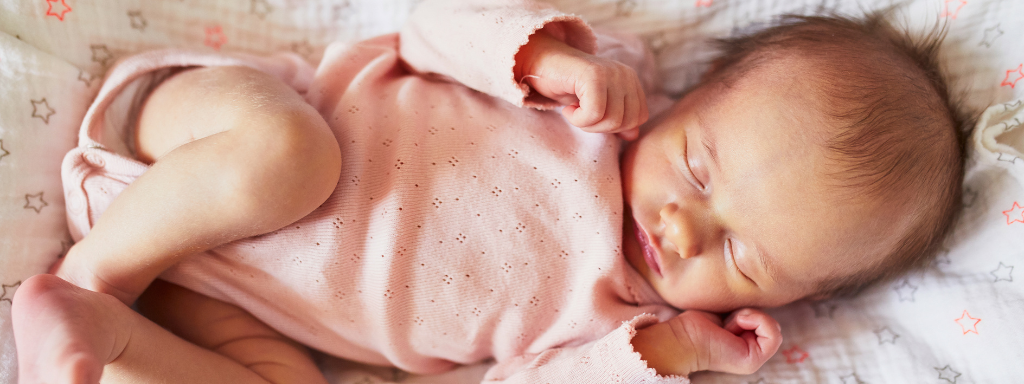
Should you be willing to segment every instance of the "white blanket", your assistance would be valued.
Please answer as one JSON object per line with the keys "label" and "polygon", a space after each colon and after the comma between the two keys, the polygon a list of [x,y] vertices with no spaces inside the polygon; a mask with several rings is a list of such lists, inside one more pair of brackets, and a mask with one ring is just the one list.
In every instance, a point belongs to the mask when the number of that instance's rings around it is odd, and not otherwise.
{"label": "white blanket", "polygon": [[[941,22],[950,26],[942,58],[967,106],[977,112],[985,110],[973,137],[965,193],[966,212],[942,252],[930,266],[891,283],[876,286],[856,298],[815,303],[801,302],[770,311],[783,325],[784,341],[781,351],[754,375],[740,376],[712,373],[694,375],[695,383],[741,383],[815,382],[848,383],[1009,383],[1024,377],[1024,275],[1024,101],[1024,2],[1011,0],[912,0],[902,10],[900,20],[917,32]],[[10,299],[22,279],[41,272],[70,246],[59,174],[62,155],[74,146],[77,128],[106,68],[118,57],[157,47],[182,46],[213,50],[258,52],[295,51],[315,64],[327,43],[341,39],[357,39],[397,30],[415,5],[415,0],[330,0],[319,2],[296,0],[178,0],[155,2],[52,0],[0,0],[0,167],[0,383],[16,382],[16,359],[10,322]],[[555,0],[558,7],[582,15],[598,27],[641,34],[655,52],[668,90],[679,95],[696,81],[713,53],[706,39],[755,28],[782,13],[815,14],[834,11],[856,14],[890,4],[888,0],[866,0],[862,2],[766,0]],[[423,377],[323,357],[323,369],[332,382],[478,383],[487,363],[465,367],[443,375]]]}

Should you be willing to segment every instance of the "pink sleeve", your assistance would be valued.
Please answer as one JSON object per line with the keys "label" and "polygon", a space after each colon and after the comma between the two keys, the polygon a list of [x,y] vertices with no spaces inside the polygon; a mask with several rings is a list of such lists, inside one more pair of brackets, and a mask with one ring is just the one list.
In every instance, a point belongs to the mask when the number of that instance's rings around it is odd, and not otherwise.
{"label": "pink sleeve", "polygon": [[526,0],[427,0],[418,7],[400,32],[400,56],[412,70],[423,73],[433,73],[447,76],[473,89],[498,97],[518,106],[541,107],[551,108],[555,106],[527,101],[529,86],[517,83],[514,77],[515,55],[537,30],[547,27],[546,32],[575,48],[594,54],[597,48],[596,36],[587,24],[577,16],[563,13],[549,6]]}
{"label": "pink sleeve", "polygon": [[638,353],[633,350],[631,340],[637,329],[659,322],[657,317],[651,314],[642,314],[623,324],[601,339],[580,346],[552,349],[537,354],[527,355],[499,362],[488,371],[484,378],[484,383],[662,383],[686,384],[690,382],[688,378],[680,376],[661,376],[647,366]]}

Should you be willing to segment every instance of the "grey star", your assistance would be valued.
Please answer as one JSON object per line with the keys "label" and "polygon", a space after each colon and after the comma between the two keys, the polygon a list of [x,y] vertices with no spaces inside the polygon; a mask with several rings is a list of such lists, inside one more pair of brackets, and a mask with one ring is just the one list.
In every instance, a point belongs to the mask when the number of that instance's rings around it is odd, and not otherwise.
{"label": "grey star", "polygon": [[146,19],[142,16],[141,11],[128,11],[127,14],[130,20],[130,24],[131,28],[140,30],[144,32],[144,30],[148,24]]}
{"label": "grey star", "polygon": [[1006,266],[1001,261],[996,269],[990,272],[995,278],[994,282],[1005,281],[1012,282],[1013,280],[1012,276],[1013,266]]}
{"label": "grey star", "polygon": [[1004,112],[1014,108],[1020,107],[1024,99],[1019,99],[1011,103],[1007,103],[1003,104],[1005,108]]}
{"label": "grey star", "polygon": [[895,340],[900,336],[895,333],[887,327],[882,328],[874,331],[879,341],[879,345],[884,345],[882,344],[888,343],[895,344]]}
{"label": "grey star", "polygon": [[3,141],[4,140],[0,139],[0,160],[1,160],[6,156],[10,154],[10,152],[3,148]]}
{"label": "grey star", "polygon": [[33,108],[32,117],[36,117],[42,119],[46,125],[50,117],[56,113],[49,105],[45,97],[39,100],[31,100]]}
{"label": "grey star", "polygon": [[1024,161],[1023,159],[1022,161],[1019,157],[1004,153],[1000,152],[999,151],[997,158],[998,161],[1001,161],[1008,162],[1012,164],[1016,164],[1016,161],[1021,160],[1023,163]]}
{"label": "grey star", "polygon": [[39,213],[42,209],[48,205],[43,198],[43,192],[40,192],[36,194],[25,194],[26,205],[22,208],[28,209],[32,209]]}
{"label": "grey star", "polygon": [[900,302],[907,301],[914,302],[914,295],[918,287],[910,284],[908,279],[903,279],[901,283],[894,288],[898,294]]}
{"label": "grey star", "polygon": [[19,281],[14,284],[10,285],[4,283],[0,288],[2,290],[2,294],[0,294],[0,301],[7,301],[8,303],[12,303],[13,296],[15,291],[20,285],[22,281]]}
{"label": "grey star", "polygon": [[296,53],[303,57],[308,58],[313,54],[313,47],[305,40],[299,42],[295,42],[291,44],[291,50]]}
{"label": "grey star", "polygon": [[255,15],[261,19],[265,19],[266,15],[273,11],[273,7],[265,0],[252,0],[251,3],[250,12]]}
{"label": "grey star", "polygon": [[1023,123],[1018,119],[1020,118],[1015,117],[1013,121],[1013,125],[1007,122],[1003,122],[1000,124],[1004,124],[1004,127],[1003,132],[1007,132],[1021,125]]}
{"label": "grey star", "polygon": [[1005,33],[1000,29],[1000,24],[984,30],[984,36],[982,40],[979,44],[979,46],[991,47],[991,43],[993,43],[996,39]]}
{"label": "grey star", "polygon": [[78,80],[83,82],[85,83],[87,87],[91,87],[91,82],[97,78],[98,77],[92,74],[81,70],[80,69],[78,76]]}
{"label": "grey star", "polygon": [[961,374],[961,373],[954,371],[948,364],[942,368],[934,367],[935,370],[938,371],[939,379],[943,379],[952,384],[956,383],[957,379]]}
{"label": "grey star", "polygon": [[631,15],[633,11],[637,6],[637,0],[618,0],[616,3],[616,16],[620,16],[627,17]]}
{"label": "grey star", "polygon": [[105,44],[95,44],[90,46],[92,53],[92,61],[99,63],[106,68],[113,56],[110,52]]}
{"label": "grey star", "polygon": [[860,380],[856,373],[851,373],[850,375],[842,376],[840,376],[840,380],[841,379],[843,384],[866,384],[866,383]]}
{"label": "grey star", "polygon": [[820,318],[827,317],[831,319],[833,318],[833,315],[838,306],[836,304],[829,302],[822,302],[818,301],[811,304],[813,310],[816,318]]}

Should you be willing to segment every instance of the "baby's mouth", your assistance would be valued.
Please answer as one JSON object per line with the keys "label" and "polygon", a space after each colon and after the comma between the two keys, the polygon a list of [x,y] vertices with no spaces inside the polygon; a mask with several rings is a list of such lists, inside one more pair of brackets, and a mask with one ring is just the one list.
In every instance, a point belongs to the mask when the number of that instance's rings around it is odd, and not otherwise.
{"label": "baby's mouth", "polygon": [[656,250],[651,247],[649,236],[642,228],[640,224],[634,219],[634,229],[635,235],[643,252],[645,262],[646,262],[650,269],[656,273],[660,277],[662,276]]}

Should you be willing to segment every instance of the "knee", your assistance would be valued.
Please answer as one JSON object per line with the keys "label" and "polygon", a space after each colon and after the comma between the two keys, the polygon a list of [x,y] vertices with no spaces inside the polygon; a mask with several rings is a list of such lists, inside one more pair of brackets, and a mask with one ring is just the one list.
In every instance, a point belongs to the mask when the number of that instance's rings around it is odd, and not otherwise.
{"label": "knee", "polygon": [[250,153],[247,164],[240,164],[248,171],[236,173],[238,179],[231,181],[233,195],[248,197],[239,200],[247,211],[273,209],[294,214],[294,221],[309,213],[324,202],[333,193],[340,177],[341,155],[337,140],[327,124],[317,111],[307,104],[276,106],[260,113],[266,118],[248,120],[249,124],[243,129],[234,129],[230,131],[236,143]]}

